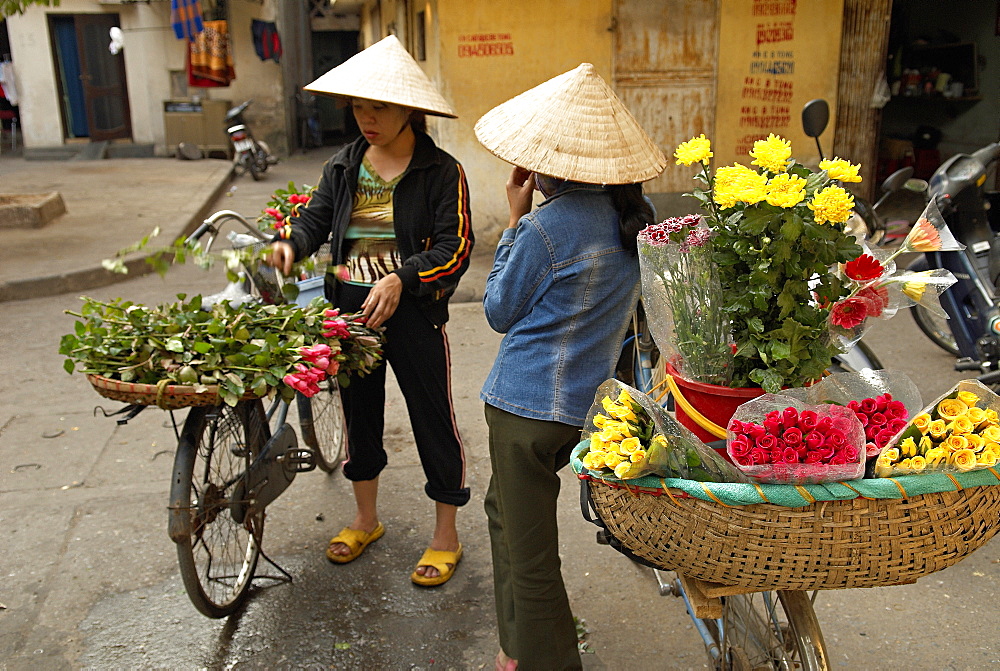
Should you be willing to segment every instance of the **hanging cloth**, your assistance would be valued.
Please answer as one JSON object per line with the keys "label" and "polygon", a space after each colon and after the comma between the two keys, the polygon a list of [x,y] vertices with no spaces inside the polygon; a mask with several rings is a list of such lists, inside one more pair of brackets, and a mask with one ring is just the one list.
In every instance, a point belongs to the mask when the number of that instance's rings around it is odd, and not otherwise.
{"label": "hanging cloth", "polygon": [[281,40],[275,23],[254,19],[251,26],[253,42],[256,53],[261,60],[264,61],[271,59],[278,64],[282,51]]}
{"label": "hanging cloth", "polygon": [[197,35],[203,31],[203,23],[200,2],[199,0],[171,0],[171,22],[177,39],[193,40]]}
{"label": "hanging cloth", "polygon": [[18,106],[19,99],[14,77],[13,61],[8,60],[0,61],[0,84],[2,84],[4,92],[4,96],[12,106]]}
{"label": "hanging cloth", "polygon": [[[204,29],[189,45],[189,84],[193,86],[228,86],[235,78],[230,37],[226,21],[204,21]],[[212,83],[196,83],[200,81]]]}

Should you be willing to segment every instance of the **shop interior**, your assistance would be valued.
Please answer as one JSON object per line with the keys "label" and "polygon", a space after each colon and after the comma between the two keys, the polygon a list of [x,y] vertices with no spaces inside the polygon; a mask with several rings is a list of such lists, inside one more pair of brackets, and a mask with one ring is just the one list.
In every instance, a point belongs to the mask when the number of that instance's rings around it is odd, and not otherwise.
{"label": "shop interior", "polygon": [[[893,5],[886,69],[888,91],[876,92],[873,105],[883,101],[878,172],[879,182],[901,166],[913,165],[916,178],[928,179],[942,162],[957,153],[969,153],[1000,139],[1000,38],[1000,1],[953,0],[944,11],[939,0],[896,0]],[[990,177],[993,190],[998,188],[995,171]]]}

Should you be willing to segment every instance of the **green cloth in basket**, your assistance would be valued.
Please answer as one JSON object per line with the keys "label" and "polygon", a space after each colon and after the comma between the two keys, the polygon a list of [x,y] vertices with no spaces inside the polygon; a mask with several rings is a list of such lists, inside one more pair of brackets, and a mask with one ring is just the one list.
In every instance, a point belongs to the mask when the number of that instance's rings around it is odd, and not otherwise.
{"label": "green cloth in basket", "polygon": [[930,472],[893,478],[876,478],[808,485],[753,484],[700,482],[682,479],[647,476],[625,481],[584,468],[582,458],[589,446],[589,441],[581,441],[572,453],[571,464],[575,473],[633,489],[663,492],[665,487],[680,490],[693,497],[726,505],[746,505],[766,503],[788,507],[802,507],[818,501],[848,500],[860,497],[875,499],[903,499],[930,493],[959,490],[971,487],[1000,484],[1000,475],[995,468],[952,474]]}

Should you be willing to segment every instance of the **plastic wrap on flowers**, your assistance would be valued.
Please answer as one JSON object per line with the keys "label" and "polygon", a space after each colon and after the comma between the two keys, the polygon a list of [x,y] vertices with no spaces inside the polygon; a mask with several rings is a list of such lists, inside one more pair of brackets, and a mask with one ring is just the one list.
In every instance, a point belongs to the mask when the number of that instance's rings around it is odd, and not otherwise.
{"label": "plastic wrap on flowers", "polygon": [[875,477],[888,477],[933,472],[965,472],[995,467],[1000,457],[1000,396],[977,380],[963,380],[945,394],[937,398],[912,419],[902,433],[880,453],[875,465]]}
{"label": "plastic wrap on flowers", "polygon": [[930,202],[899,247],[890,253],[883,250],[873,251],[866,248],[865,253],[839,267],[839,276],[851,293],[830,307],[829,322],[831,335],[839,347],[845,351],[856,344],[869,328],[871,318],[889,319],[900,309],[919,305],[944,318],[948,317],[940,305],[939,295],[958,280],[946,269],[936,269],[917,272],[898,269],[894,261],[901,253],[922,252],[960,251],[965,247],[954,238],[935,203]]}
{"label": "plastic wrap on flowers", "polygon": [[859,372],[849,372],[833,374],[808,387],[782,391],[784,395],[795,397],[808,404],[834,404],[846,406],[855,412],[864,429],[867,458],[875,457],[907,426],[909,419],[919,414],[923,406],[919,389],[908,376],[900,371],[880,370],[867,370]]}
{"label": "plastic wrap on flowers", "polygon": [[731,378],[732,355],[730,325],[720,308],[722,301],[721,287],[712,258],[711,234],[700,215],[688,215],[684,217],[674,217],[649,226],[638,234],[639,256],[643,301],[651,334],[660,351],[686,378],[705,383],[727,386]]}
{"label": "plastic wrap on flowers", "polygon": [[865,438],[863,428],[855,412],[844,406],[828,404],[807,404],[793,396],[766,394],[740,406],[727,427],[727,451],[742,472],[758,482],[773,484],[813,484],[857,479],[863,476],[865,467]]}
{"label": "plastic wrap on flowers", "polygon": [[598,388],[583,431],[583,439],[590,441],[588,450],[582,457],[583,466],[600,477],[614,477],[625,480],[651,475],[707,482],[747,482],[747,478],[713,449],[700,441],[687,428],[680,425],[658,404],[647,395],[615,379],[609,379]]}

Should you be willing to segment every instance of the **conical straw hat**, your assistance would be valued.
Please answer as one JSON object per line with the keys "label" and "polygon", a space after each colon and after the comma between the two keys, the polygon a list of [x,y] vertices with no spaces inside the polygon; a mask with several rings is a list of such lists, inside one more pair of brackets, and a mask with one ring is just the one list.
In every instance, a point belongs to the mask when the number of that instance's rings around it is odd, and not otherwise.
{"label": "conical straw hat", "polygon": [[395,36],[390,35],[362,51],[329,71],[304,87],[306,91],[346,98],[360,98],[395,104],[434,115],[453,118],[458,116]]}
{"label": "conical straw hat", "polygon": [[646,181],[660,175],[668,160],[590,63],[583,63],[575,69],[558,76],[505,102],[486,113],[475,125],[476,136],[485,147],[501,159],[531,171],[563,179],[594,184],[626,184]]}

